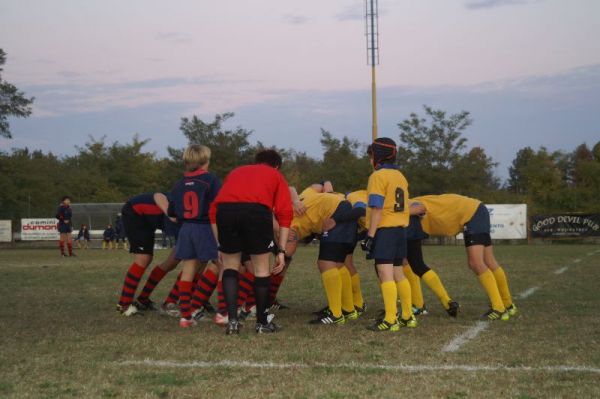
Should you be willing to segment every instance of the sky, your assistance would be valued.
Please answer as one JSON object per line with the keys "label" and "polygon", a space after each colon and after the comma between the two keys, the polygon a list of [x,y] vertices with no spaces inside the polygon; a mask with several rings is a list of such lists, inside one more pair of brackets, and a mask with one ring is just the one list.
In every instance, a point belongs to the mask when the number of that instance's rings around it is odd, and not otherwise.
{"label": "sky", "polygon": [[[33,115],[27,119],[10,119],[13,140],[0,139],[0,150],[26,146],[63,155],[71,154],[91,137],[128,143],[135,133],[150,141],[146,148],[164,157],[168,146],[182,147],[187,143],[179,130],[180,118],[195,115],[210,121],[216,113],[235,112],[229,124],[254,130],[251,139],[320,156],[320,128],[364,142],[370,141],[370,70],[367,64],[363,0],[219,0],[181,0],[174,2],[151,0],[53,0],[0,0],[0,47],[9,55],[2,77],[35,98]],[[469,146],[481,146],[499,164],[495,173],[503,179],[517,150],[526,146],[570,150],[583,142],[593,146],[600,138],[600,0],[379,0],[380,64],[377,69],[380,136],[399,137],[397,124],[413,112],[421,113],[424,104],[452,112],[469,111],[475,123],[465,132]]]}

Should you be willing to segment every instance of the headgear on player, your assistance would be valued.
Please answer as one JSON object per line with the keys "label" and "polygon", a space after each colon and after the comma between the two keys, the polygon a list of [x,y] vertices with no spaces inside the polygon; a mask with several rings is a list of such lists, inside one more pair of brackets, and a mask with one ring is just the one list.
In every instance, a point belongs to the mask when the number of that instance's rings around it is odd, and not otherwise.
{"label": "headgear on player", "polygon": [[391,139],[386,137],[378,138],[373,141],[373,142],[368,148],[367,153],[372,157],[373,161],[373,165],[376,167],[381,164],[386,162],[393,163],[396,161],[397,149],[395,141]]}

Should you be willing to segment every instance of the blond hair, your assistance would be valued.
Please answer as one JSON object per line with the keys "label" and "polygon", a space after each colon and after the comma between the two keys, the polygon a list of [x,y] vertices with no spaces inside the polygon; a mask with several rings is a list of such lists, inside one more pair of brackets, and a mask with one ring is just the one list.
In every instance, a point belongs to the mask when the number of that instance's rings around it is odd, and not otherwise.
{"label": "blond hair", "polygon": [[211,155],[211,151],[209,147],[202,145],[197,144],[193,144],[188,146],[185,150],[183,154],[183,158],[184,166],[185,170],[189,172],[196,170],[206,165],[210,160]]}

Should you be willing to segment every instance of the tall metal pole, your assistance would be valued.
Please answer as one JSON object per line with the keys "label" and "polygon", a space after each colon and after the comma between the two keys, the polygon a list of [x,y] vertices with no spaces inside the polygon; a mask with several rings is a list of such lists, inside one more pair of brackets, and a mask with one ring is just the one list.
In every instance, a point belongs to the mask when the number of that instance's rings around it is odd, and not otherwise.
{"label": "tall metal pole", "polygon": [[378,135],[377,116],[377,102],[376,79],[376,66],[379,62],[378,26],[378,5],[377,0],[365,0],[366,4],[366,25],[367,47],[367,62],[371,67],[371,90],[372,112],[372,137],[374,141]]}

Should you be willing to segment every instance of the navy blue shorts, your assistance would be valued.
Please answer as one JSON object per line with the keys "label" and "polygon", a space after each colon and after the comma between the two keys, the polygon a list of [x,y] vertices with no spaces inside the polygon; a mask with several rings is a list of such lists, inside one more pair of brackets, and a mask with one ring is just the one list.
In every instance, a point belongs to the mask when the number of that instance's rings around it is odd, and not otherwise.
{"label": "navy blue shorts", "polygon": [[490,234],[491,228],[489,211],[485,205],[481,203],[474,214],[472,218],[465,224],[464,229],[464,233],[469,235],[480,234]]}
{"label": "navy blue shorts", "polygon": [[379,228],[376,233],[372,249],[367,255],[367,259],[374,259],[377,264],[394,264],[394,266],[402,266],[402,261],[407,255],[407,229],[403,227],[386,227],[384,228]]}
{"label": "navy blue shorts", "polygon": [[421,217],[414,215],[410,217],[410,222],[409,226],[407,230],[407,240],[420,240],[425,239],[429,237],[429,235],[423,231],[421,221]]}
{"label": "navy blue shorts", "polygon": [[72,228],[71,224],[68,224],[59,222],[57,226],[57,229],[59,233],[70,233],[72,232]]}
{"label": "navy blue shorts", "polygon": [[207,262],[218,258],[217,244],[209,224],[183,223],[180,230],[176,246],[175,255],[176,259],[188,260],[191,259],[196,259],[203,262]]}
{"label": "navy blue shorts", "polygon": [[[322,234],[320,241],[318,259],[328,261],[339,263],[343,263],[347,255],[350,251],[350,248],[354,249],[357,231],[357,221],[339,223],[332,229]],[[338,206],[332,217],[332,218],[351,211],[353,206],[347,201],[342,201]]]}

